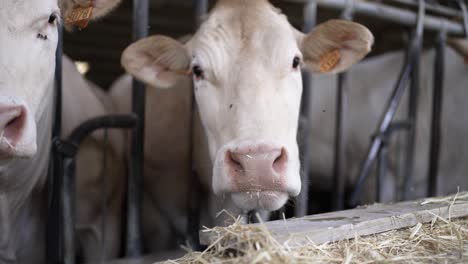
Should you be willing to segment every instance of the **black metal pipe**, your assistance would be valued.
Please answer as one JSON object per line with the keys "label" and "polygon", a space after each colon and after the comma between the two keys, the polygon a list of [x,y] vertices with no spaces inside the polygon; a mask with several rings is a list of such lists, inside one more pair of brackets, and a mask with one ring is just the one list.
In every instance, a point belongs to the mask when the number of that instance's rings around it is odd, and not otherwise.
{"label": "black metal pipe", "polygon": [[[465,38],[468,38],[468,13],[466,5],[464,1],[465,0],[459,0],[457,1],[461,10],[462,15],[463,19],[463,23],[464,35]],[[441,28],[443,29],[441,30],[445,32],[446,30],[445,28]]]}
{"label": "black metal pipe", "polygon": [[104,129],[104,134],[102,146],[101,170],[100,177],[101,183],[100,181],[101,187],[101,215],[102,213],[101,222],[101,253],[100,260],[103,264],[105,261],[107,249],[106,237],[107,235],[107,215],[108,209],[107,211],[108,189],[108,173],[107,175],[108,169],[107,161],[108,143],[108,129]]}
{"label": "black metal pipe", "polygon": [[344,210],[345,200],[346,168],[346,145],[347,139],[345,114],[347,107],[347,88],[345,85],[346,73],[340,73],[337,78],[338,86],[337,84],[336,99],[336,106],[335,129],[335,140],[334,163],[334,182],[333,189],[334,187],[333,208],[335,210]]}
{"label": "black metal pipe", "polygon": [[[130,169],[127,181],[127,191],[126,208],[127,210],[125,256],[129,257],[139,257],[143,252],[141,222],[142,186],[144,162],[144,151],[145,95],[145,85],[137,80],[133,80],[132,103],[132,110],[138,118],[137,126],[132,130],[130,161]],[[133,0],[133,42],[148,36],[148,22],[149,4],[148,0]]]}
{"label": "black metal pipe", "polygon": [[377,165],[378,169],[376,184],[376,202],[382,202],[382,195],[385,188],[385,181],[387,168],[388,146],[387,147],[388,142],[388,138],[385,138],[382,143],[380,150],[378,154],[378,161]]}
{"label": "black metal pipe", "polygon": [[[334,210],[343,210],[345,205],[345,192],[346,176],[345,172],[347,171],[346,164],[346,146],[347,140],[346,121],[346,117],[345,113],[348,105],[346,81],[347,73],[339,73],[337,77],[336,103],[335,122],[334,149],[333,184],[334,192],[333,201],[332,205]],[[346,0],[346,6],[341,16],[342,19],[348,20],[352,20],[354,6],[354,2],[351,0]]]}
{"label": "black metal pipe", "polygon": [[420,79],[419,77],[420,69],[420,59],[423,37],[423,23],[425,11],[425,4],[424,0],[419,0],[418,22],[413,40],[411,44],[413,46],[412,51],[410,54],[410,59],[412,62],[411,82],[409,91],[408,108],[408,120],[411,125],[407,132],[406,143],[405,172],[403,182],[403,200],[409,200],[410,196],[414,170],[415,148],[416,135],[417,115]]}
{"label": "black metal pipe", "polygon": [[[48,263],[56,263],[63,257],[63,250],[61,240],[60,203],[61,191],[61,173],[62,171],[60,159],[54,148],[52,148],[49,163],[47,185],[48,198],[47,209],[46,243],[46,258]],[[63,44],[63,30],[62,26],[58,26],[58,40],[56,52],[55,67],[54,97],[53,101],[54,105],[53,109],[52,142],[57,139],[59,139],[61,134],[62,104],[62,66]]]}
{"label": "black metal pipe", "polygon": [[[354,14],[362,14],[380,20],[387,21],[406,26],[415,26],[417,22],[417,16],[413,11],[400,8],[397,8],[382,4],[375,1],[354,1]],[[462,24],[443,18],[427,15],[423,21],[424,25],[423,25],[426,30],[439,31],[445,28],[449,36],[464,36],[464,28]],[[319,8],[342,10],[346,8],[346,0],[317,0]],[[305,2],[309,0],[293,0],[295,2]]]}
{"label": "black metal pipe", "polygon": [[411,188],[413,176],[414,168],[414,162],[416,133],[417,115],[417,110],[419,90],[419,55],[414,53],[412,59],[413,61],[413,67],[411,75],[411,82],[409,91],[408,106],[408,120],[411,124],[408,129],[406,137],[405,152],[405,159],[403,185],[403,194],[402,199],[406,200],[410,199]]}
{"label": "black metal pipe", "polygon": [[440,32],[436,38],[435,59],[433,82],[434,82],[432,104],[432,117],[431,128],[430,151],[428,177],[428,185],[427,194],[429,197],[437,195],[437,177],[439,169],[440,144],[441,134],[441,119],[443,99],[444,68],[445,58],[445,50],[446,36],[445,32]]}
{"label": "black metal pipe", "polygon": [[[295,204],[294,213],[295,217],[301,217],[307,215],[309,190],[309,144],[310,110],[312,82],[312,75],[306,70],[302,71],[303,85],[303,90],[301,99],[298,136],[301,167],[301,192],[295,199]],[[304,20],[302,31],[306,33],[311,31],[316,24],[316,18],[317,4],[315,0],[311,0],[303,8]]]}
{"label": "black metal pipe", "polygon": [[204,16],[207,14],[208,10],[208,5],[209,1],[207,0],[195,0],[195,30],[197,30],[200,26],[203,21]]}
{"label": "black metal pipe", "polygon": [[[462,13],[456,9],[444,6],[437,3],[432,3],[428,2],[427,4],[426,2],[426,10],[436,14],[448,17],[450,19],[457,19],[462,18]],[[384,0],[384,3],[387,2],[393,3],[400,4],[412,7],[418,7],[418,0]]]}
{"label": "black metal pipe", "polygon": [[109,115],[98,117],[93,118],[88,120],[84,122],[72,131],[72,132],[66,140],[68,143],[78,147],[87,136],[96,130],[101,129],[109,128],[124,129],[128,129],[133,128],[138,125],[139,120],[137,116],[133,114],[124,114],[120,115]]}
{"label": "black metal pipe", "polygon": [[[188,205],[187,240],[193,250],[202,250],[199,239],[200,221],[200,216],[202,193],[203,192],[195,167],[193,155],[194,141],[194,123],[196,111],[196,103],[193,89],[191,89],[191,111],[189,129],[190,127],[189,136],[189,140],[190,168],[189,166],[190,179],[192,188],[190,190]],[[208,0],[195,0],[194,2],[195,30],[197,30],[203,21],[203,17],[208,11]]]}
{"label": "black metal pipe", "polygon": [[63,160],[63,169],[62,201],[61,199],[63,226],[63,231],[64,263],[67,264],[74,264],[76,256],[75,251],[75,240],[76,242],[75,230],[76,198],[75,200],[76,188],[76,178],[75,174],[76,164],[75,158],[70,158],[68,157]]}

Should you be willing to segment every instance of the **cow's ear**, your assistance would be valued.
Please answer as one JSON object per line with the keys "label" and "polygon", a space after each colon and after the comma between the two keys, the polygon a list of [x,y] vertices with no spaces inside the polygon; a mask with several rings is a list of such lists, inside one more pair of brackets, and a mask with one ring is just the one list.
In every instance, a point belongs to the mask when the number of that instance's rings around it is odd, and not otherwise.
{"label": "cow's ear", "polygon": [[300,35],[299,42],[304,62],[311,72],[322,73],[336,73],[344,71],[348,69],[354,64],[361,60],[364,56],[370,52],[374,39],[372,33],[365,27],[356,23],[344,20],[330,20],[315,27],[313,31],[306,35]]}
{"label": "cow's ear", "polygon": [[72,10],[78,7],[84,7],[93,6],[93,7],[90,19],[92,20],[104,16],[110,12],[120,4],[121,0],[59,0],[60,10],[61,8],[62,17],[66,18],[71,14]]}
{"label": "cow's ear", "polygon": [[136,78],[153,87],[168,88],[174,85],[179,77],[190,75],[190,57],[186,48],[181,44],[175,40],[164,36],[153,36],[138,41],[127,47],[122,56],[121,62],[126,71]]}

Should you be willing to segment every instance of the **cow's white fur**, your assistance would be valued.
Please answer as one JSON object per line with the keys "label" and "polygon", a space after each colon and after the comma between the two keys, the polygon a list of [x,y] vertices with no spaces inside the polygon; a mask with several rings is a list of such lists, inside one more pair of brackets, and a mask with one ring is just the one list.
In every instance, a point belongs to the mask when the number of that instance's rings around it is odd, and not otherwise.
{"label": "cow's white fur", "polygon": [[[284,16],[264,0],[247,1],[243,0],[228,1],[222,0],[217,3],[208,18],[190,41],[185,46],[172,39],[159,36],[147,38],[132,45],[123,53],[122,62],[127,71],[150,85],[168,87],[174,85],[181,72],[188,72],[193,66],[200,66],[204,72],[204,78],[194,78],[195,97],[208,141],[209,152],[213,165],[212,189],[217,195],[231,194],[235,188],[234,179],[229,177],[225,163],[225,152],[235,147],[249,144],[254,146],[266,142],[271,146],[283,148],[288,156],[287,170],[284,174],[284,186],[275,191],[293,196],[300,192],[299,162],[296,138],[302,83],[300,71],[292,68],[292,62],[295,56],[302,57],[309,68],[315,71],[319,70],[319,63],[323,55],[334,50],[339,50],[342,56],[338,64],[328,72],[333,73],[345,70],[369,52],[373,39],[372,34],[364,27],[351,22],[341,21],[331,21],[320,26],[306,36],[293,29]],[[286,200],[282,195],[277,196],[263,195],[265,191],[261,186],[256,186],[257,198],[249,192],[235,192],[237,206],[247,210],[258,208],[274,210],[282,206]]]}
{"label": "cow's white fur", "polygon": [[[46,203],[45,183],[50,152],[50,142],[52,122],[52,91],[55,66],[55,52],[57,44],[57,23],[47,23],[51,14],[61,14],[56,0],[44,0],[40,1],[26,0],[7,0],[0,3],[0,38],[2,47],[0,51],[0,103],[8,103],[21,104],[26,112],[26,129],[22,130],[22,134],[17,146],[7,146],[11,149],[1,149],[2,153],[9,151],[8,156],[1,156],[0,176],[0,263],[45,263],[45,237]],[[64,119],[72,126],[76,126],[72,119]],[[9,144],[2,141],[0,148]],[[79,97],[73,99],[79,102]]]}

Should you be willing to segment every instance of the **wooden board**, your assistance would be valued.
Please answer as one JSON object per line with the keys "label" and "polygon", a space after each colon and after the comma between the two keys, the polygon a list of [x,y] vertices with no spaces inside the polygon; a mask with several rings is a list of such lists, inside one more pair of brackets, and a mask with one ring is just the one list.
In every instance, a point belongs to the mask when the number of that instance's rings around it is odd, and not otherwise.
{"label": "wooden board", "polygon": [[[413,201],[394,204],[377,204],[369,206],[365,206],[350,210],[321,214],[286,220],[273,221],[264,223],[272,235],[281,243],[287,242],[289,246],[299,246],[313,242],[317,244],[336,241],[353,238],[356,236],[363,236],[398,229],[414,226],[418,223],[425,223],[430,222],[438,216],[446,219],[468,216],[468,194],[464,193],[457,196],[463,199],[458,199],[452,204],[453,200],[447,199],[444,201],[424,203],[421,201]],[[200,240],[202,244],[209,245],[218,238],[216,233],[200,231]]]}

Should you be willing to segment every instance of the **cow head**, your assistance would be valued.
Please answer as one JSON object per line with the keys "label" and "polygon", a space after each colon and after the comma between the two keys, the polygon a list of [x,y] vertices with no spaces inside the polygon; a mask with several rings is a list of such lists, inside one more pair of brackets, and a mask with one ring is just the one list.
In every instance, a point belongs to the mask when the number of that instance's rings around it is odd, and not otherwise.
{"label": "cow head", "polygon": [[193,79],[194,91],[201,119],[206,133],[213,166],[212,187],[215,194],[230,194],[237,206],[247,210],[258,208],[273,210],[280,208],[290,196],[298,195],[301,187],[300,176],[300,167],[296,137],[302,88],[301,67],[305,66],[315,73],[337,73],[345,70],[368,54],[374,37],[365,27],[352,22],[333,20],[317,26],[311,33],[304,35],[295,30],[281,13],[265,0],[225,0],[218,3],[193,38],[184,45],[168,37],[154,36],[138,41],[126,49],[122,57],[122,63],[128,72],[150,85],[165,88],[173,86],[179,77],[190,74]]}
{"label": "cow head", "polygon": [[55,66],[55,53],[57,45],[58,35],[57,27],[60,22],[61,14],[57,0],[2,0],[0,4],[0,46],[0,161],[9,160],[20,157],[30,157],[36,153],[36,123],[41,116],[47,103],[51,103],[50,90],[53,86],[53,82]]}

